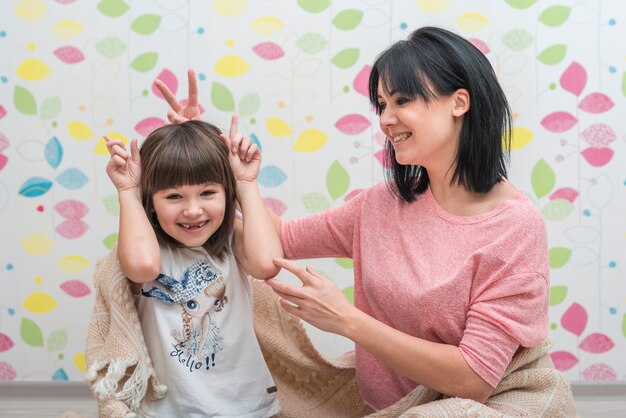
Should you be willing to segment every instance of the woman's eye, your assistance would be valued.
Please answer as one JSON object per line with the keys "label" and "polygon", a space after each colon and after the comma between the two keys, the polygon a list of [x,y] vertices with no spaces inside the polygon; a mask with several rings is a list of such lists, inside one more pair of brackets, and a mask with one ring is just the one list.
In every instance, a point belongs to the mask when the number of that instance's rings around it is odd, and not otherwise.
{"label": "woman's eye", "polygon": [[396,104],[401,105],[408,103],[410,100],[404,97],[398,97],[400,98],[396,99]]}
{"label": "woman's eye", "polygon": [[193,311],[194,311],[198,310],[199,306],[199,304],[194,300],[190,300],[186,302],[186,306],[188,310]]}
{"label": "woman's eye", "polygon": [[384,104],[386,103],[378,103],[378,113],[381,114],[382,114],[384,110],[386,105]]}

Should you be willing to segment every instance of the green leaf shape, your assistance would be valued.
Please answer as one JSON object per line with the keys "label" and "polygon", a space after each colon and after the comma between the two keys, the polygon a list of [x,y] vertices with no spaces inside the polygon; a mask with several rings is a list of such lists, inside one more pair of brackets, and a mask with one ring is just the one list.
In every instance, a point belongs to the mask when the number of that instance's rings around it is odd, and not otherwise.
{"label": "green leaf shape", "polygon": [[241,98],[238,105],[238,112],[240,116],[250,116],[256,113],[260,108],[260,97],[258,93],[251,93]]}
{"label": "green leaf shape", "polygon": [[529,32],[523,29],[514,29],[504,34],[501,39],[504,44],[510,49],[514,51],[520,51],[526,48],[531,45],[534,39],[533,35]]}
{"label": "green leaf shape", "polygon": [[554,187],[556,183],[556,176],[554,172],[544,159],[540,159],[534,167],[531,174],[531,182],[535,195],[539,198],[546,196]]}
{"label": "green leaf shape", "polygon": [[354,29],[362,21],[363,17],[363,11],[355,9],[347,9],[338,13],[333,19],[331,23],[338,29],[346,31]]}
{"label": "green leaf shape", "polygon": [[626,97],[626,71],[625,71],[622,76],[621,86],[621,90],[624,97]]}
{"label": "green leaf shape", "polygon": [[622,334],[625,338],[626,336],[626,312],[623,317],[621,326]]}
{"label": "green leaf shape", "polygon": [[323,36],[318,33],[313,32],[309,32],[299,37],[296,41],[296,46],[304,53],[309,55],[313,55],[318,53],[325,49],[328,44],[328,42]]}
{"label": "green leaf shape", "polygon": [[563,44],[558,44],[547,47],[538,55],[538,60],[544,64],[549,65],[555,65],[561,62],[564,58],[567,52],[567,45]]}
{"label": "green leaf shape", "polygon": [[36,323],[31,320],[26,318],[22,318],[20,326],[20,333],[21,337],[25,343],[31,346],[38,347],[43,347],[44,343],[43,335],[40,328]]}
{"label": "green leaf shape", "polygon": [[568,200],[562,199],[557,199],[551,201],[544,206],[541,210],[543,215],[546,220],[554,221],[558,221],[562,220],[566,218],[574,211],[575,207]]}
{"label": "green leaf shape", "polygon": [[349,187],[350,182],[350,178],[348,173],[342,165],[338,161],[334,161],[329,168],[326,174],[326,185],[329,193],[332,199],[334,200],[346,193]]}
{"label": "green leaf shape", "polygon": [[123,54],[126,49],[126,44],[120,39],[114,36],[110,36],[98,41],[96,45],[96,49],[100,54],[106,58],[113,59]]}
{"label": "green leaf shape", "polygon": [[331,2],[330,0],[298,0],[298,5],[303,9],[308,12],[313,13],[319,13],[321,12],[330,6]]}
{"label": "green leaf shape", "polygon": [[235,109],[235,102],[233,96],[231,92],[226,86],[222,84],[217,82],[213,82],[211,92],[211,101],[215,108],[222,111],[227,112],[233,112]]}
{"label": "green leaf shape", "polygon": [[41,120],[49,120],[56,117],[61,113],[61,100],[60,96],[54,96],[44,100],[40,106],[39,112]]}
{"label": "green leaf shape", "polygon": [[536,0],[505,0],[507,4],[514,8],[522,10],[522,9],[526,9],[530,7],[538,1]]}
{"label": "green leaf shape", "polygon": [[554,247],[549,249],[549,262],[550,268],[556,269],[561,267],[565,265],[569,261],[572,252],[571,249],[563,247]]}
{"label": "green leaf shape", "polygon": [[134,59],[130,64],[131,68],[139,72],[148,72],[154,68],[157,62],[158,58],[158,52],[147,52],[142,54],[141,54]]}
{"label": "green leaf shape", "polygon": [[157,30],[160,24],[162,19],[160,15],[152,14],[146,14],[138,16],[132,23],[131,28],[132,30],[141,35],[148,35],[152,33]]}
{"label": "green leaf shape", "polygon": [[108,249],[110,250],[118,241],[118,237],[119,237],[118,233],[112,233],[105,237],[102,241],[103,245]]}
{"label": "green leaf shape", "polygon": [[304,206],[309,213],[316,213],[321,212],[331,207],[331,203],[327,196],[321,193],[317,192],[312,192],[306,194],[302,196],[301,200]]}
{"label": "green leaf shape", "polygon": [[103,0],[98,3],[97,8],[100,12],[106,16],[114,18],[121,16],[129,10],[128,4],[122,0]]}
{"label": "green leaf shape", "polygon": [[59,351],[63,349],[67,346],[68,341],[68,337],[67,332],[64,328],[59,330],[56,330],[49,334],[47,340],[47,344],[46,344],[48,352],[54,352]]}
{"label": "green leaf shape", "polygon": [[342,267],[348,269],[353,269],[354,266],[353,259],[349,258],[336,258],[335,260],[336,264],[337,264]]}
{"label": "green leaf shape", "polygon": [[37,115],[37,105],[34,97],[31,92],[27,89],[18,85],[14,87],[13,102],[17,110],[26,115]]}
{"label": "green leaf shape", "polygon": [[539,16],[539,21],[546,25],[546,26],[555,27],[559,26],[566,22],[569,17],[572,9],[568,6],[560,5],[555,5],[545,9]]}
{"label": "green leaf shape", "polygon": [[567,295],[568,291],[568,287],[563,285],[558,285],[550,288],[549,305],[552,306],[558,305],[564,301]]}
{"label": "green leaf shape", "polygon": [[331,59],[331,63],[338,67],[343,69],[348,68],[355,64],[359,57],[360,53],[359,48],[346,48],[339,52]]}
{"label": "green leaf shape", "polygon": [[344,288],[342,291],[343,293],[348,299],[351,303],[352,304],[354,304],[354,287],[352,286],[351,286]]}
{"label": "green leaf shape", "polygon": [[119,216],[120,212],[120,208],[118,196],[116,194],[114,195],[109,195],[104,197],[102,201],[106,211],[110,214],[116,217]]}

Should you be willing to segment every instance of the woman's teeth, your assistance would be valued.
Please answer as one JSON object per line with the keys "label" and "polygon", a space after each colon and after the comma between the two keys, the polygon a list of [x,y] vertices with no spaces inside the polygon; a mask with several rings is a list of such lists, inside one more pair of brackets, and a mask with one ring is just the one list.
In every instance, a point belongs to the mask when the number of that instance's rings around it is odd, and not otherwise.
{"label": "woman's teeth", "polygon": [[396,143],[406,140],[411,134],[409,133],[405,133],[401,134],[392,138],[393,142]]}

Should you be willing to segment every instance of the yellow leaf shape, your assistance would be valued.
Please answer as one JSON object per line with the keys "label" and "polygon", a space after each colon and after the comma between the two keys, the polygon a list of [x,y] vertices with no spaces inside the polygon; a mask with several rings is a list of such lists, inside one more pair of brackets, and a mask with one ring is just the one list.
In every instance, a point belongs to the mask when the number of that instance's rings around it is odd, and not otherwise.
{"label": "yellow leaf shape", "polygon": [[518,150],[526,146],[530,143],[533,138],[533,132],[526,128],[517,126],[511,129],[511,151]]}
{"label": "yellow leaf shape", "polygon": [[58,264],[64,270],[69,273],[73,274],[81,272],[89,266],[89,262],[84,257],[76,255],[69,255],[60,260]]}
{"label": "yellow leaf shape", "polygon": [[293,134],[293,132],[289,124],[285,121],[281,119],[277,118],[267,118],[266,125],[267,129],[270,134],[276,137],[285,137],[289,136]]}
{"label": "yellow leaf shape", "polygon": [[247,5],[247,0],[213,0],[213,7],[215,11],[219,14],[223,16],[229,17],[236,16],[240,15],[245,9]]}
{"label": "yellow leaf shape", "polygon": [[294,145],[294,150],[300,152],[307,153],[315,151],[322,147],[325,143],[329,137],[325,133],[317,129],[309,129],[302,132],[297,139]]}
{"label": "yellow leaf shape", "polygon": [[87,371],[86,364],[85,354],[83,353],[76,353],[73,357],[75,367],[81,372],[84,373]]}
{"label": "yellow leaf shape", "polygon": [[[102,136],[97,142],[94,151],[96,155],[102,155],[109,156],[108,148],[107,150],[106,146],[106,142]],[[128,140],[126,136],[118,132],[110,132],[105,134],[112,139],[118,139],[122,141],[124,145],[128,145]]]}
{"label": "yellow leaf shape", "polygon": [[239,76],[247,72],[250,68],[248,64],[244,60],[238,56],[232,55],[228,55],[221,58],[216,64],[214,68],[217,73],[223,76],[228,77],[234,77]]}
{"label": "yellow leaf shape", "polygon": [[78,121],[70,121],[67,126],[70,136],[76,140],[81,141],[87,140],[93,137],[93,133],[91,129],[87,125],[82,122]]}
{"label": "yellow leaf shape", "polygon": [[65,40],[74,38],[80,35],[83,31],[83,27],[78,22],[70,20],[65,20],[56,24],[52,29],[55,34],[62,39],[66,39]]}
{"label": "yellow leaf shape", "polygon": [[269,35],[273,34],[279,30],[284,26],[283,22],[279,19],[275,17],[271,16],[265,16],[254,20],[251,24],[252,29],[258,33],[262,35]]}
{"label": "yellow leaf shape", "polygon": [[39,256],[47,254],[53,247],[54,243],[53,239],[48,236],[44,234],[32,234],[22,239],[20,243],[23,249],[30,255]]}
{"label": "yellow leaf shape", "polygon": [[38,80],[42,79],[46,77],[51,73],[51,69],[42,61],[38,59],[25,59],[19,66],[16,71],[17,75],[23,79],[28,80]]}
{"label": "yellow leaf shape", "polygon": [[43,292],[36,292],[29,295],[23,303],[24,308],[32,313],[46,313],[51,311],[57,307],[57,301],[48,294]]}
{"label": "yellow leaf shape", "polygon": [[448,8],[452,0],[415,0],[418,6],[422,12],[431,13],[439,13]]}
{"label": "yellow leaf shape", "polygon": [[39,0],[21,0],[14,5],[13,9],[17,16],[21,19],[25,21],[32,21],[37,20],[44,16],[47,11],[47,5],[43,1]]}
{"label": "yellow leaf shape", "polygon": [[481,29],[488,23],[488,18],[478,13],[470,12],[463,15],[456,19],[456,22],[459,27],[466,31],[471,32],[477,31]]}

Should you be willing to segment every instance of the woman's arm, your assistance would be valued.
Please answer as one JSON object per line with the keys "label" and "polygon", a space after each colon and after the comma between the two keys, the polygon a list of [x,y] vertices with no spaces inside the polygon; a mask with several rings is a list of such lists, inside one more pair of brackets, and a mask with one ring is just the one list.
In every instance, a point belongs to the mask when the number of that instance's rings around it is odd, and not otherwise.
{"label": "woman's arm", "polygon": [[126,150],[122,140],[114,140],[105,136],[111,158],[106,168],[107,173],[118,191],[120,206],[120,217],[117,253],[122,272],[131,280],[138,283],[150,281],[156,278],[161,270],[160,251],[155,233],[146,215],[141,201],[140,184],[141,167],[137,140],[131,140],[130,151]]}
{"label": "woman's arm", "polygon": [[284,309],[316,327],[348,338],[399,373],[416,382],[446,395],[472,399],[482,403],[490,396],[494,389],[473,370],[465,361],[458,347],[450,345],[431,342],[405,334],[375,319],[354,307],[333,283],[309,268],[303,268],[285,259],[275,259],[276,264],[296,275],[303,283],[303,287],[294,287],[274,279],[266,281],[282,299],[281,303]]}

